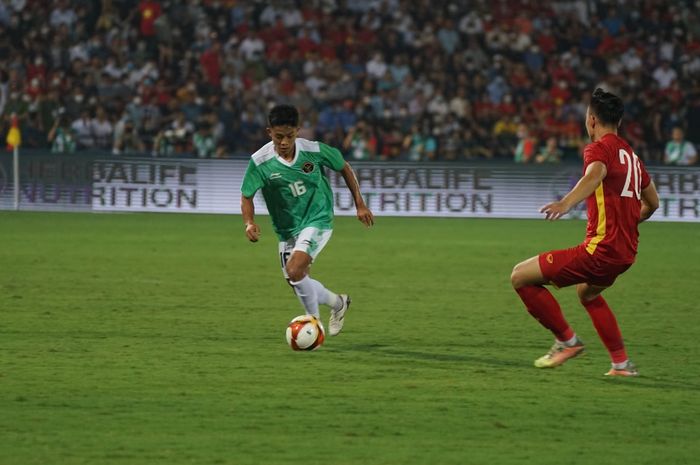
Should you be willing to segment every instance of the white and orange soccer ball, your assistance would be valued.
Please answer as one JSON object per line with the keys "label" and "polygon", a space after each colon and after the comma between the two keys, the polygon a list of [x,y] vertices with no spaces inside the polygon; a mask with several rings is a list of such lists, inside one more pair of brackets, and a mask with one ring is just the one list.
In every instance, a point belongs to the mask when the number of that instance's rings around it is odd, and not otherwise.
{"label": "white and orange soccer ball", "polygon": [[300,351],[306,351],[315,350],[323,344],[325,337],[325,331],[323,325],[317,318],[312,315],[303,315],[295,318],[290,322],[286,330],[286,338],[289,345],[293,350]]}

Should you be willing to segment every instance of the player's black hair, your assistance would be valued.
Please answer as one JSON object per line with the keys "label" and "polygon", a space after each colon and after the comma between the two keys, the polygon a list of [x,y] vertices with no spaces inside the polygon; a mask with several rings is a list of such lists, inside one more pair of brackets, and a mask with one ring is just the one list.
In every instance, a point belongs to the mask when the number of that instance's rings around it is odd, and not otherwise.
{"label": "player's black hair", "polygon": [[624,105],[621,98],[600,88],[596,88],[592,95],[590,102],[590,108],[593,114],[605,125],[615,126],[619,125],[624,113]]}
{"label": "player's black hair", "polygon": [[268,115],[268,122],[270,127],[281,126],[285,126],[298,127],[299,123],[299,113],[295,106],[283,104],[275,106],[271,109]]}

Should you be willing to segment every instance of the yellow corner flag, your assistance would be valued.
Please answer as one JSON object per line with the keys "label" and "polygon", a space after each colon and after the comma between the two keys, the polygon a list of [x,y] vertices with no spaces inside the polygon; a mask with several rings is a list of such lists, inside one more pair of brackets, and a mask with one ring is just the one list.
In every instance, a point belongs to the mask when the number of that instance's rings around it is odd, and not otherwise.
{"label": "yellow corner flag", "polygon": [[21,134],[18,125],[18,121],[17,116],[13,113],[11,121],[11,127],[6,137],[7,149],[11,151],[12,150],[17,147],[21,145]]}

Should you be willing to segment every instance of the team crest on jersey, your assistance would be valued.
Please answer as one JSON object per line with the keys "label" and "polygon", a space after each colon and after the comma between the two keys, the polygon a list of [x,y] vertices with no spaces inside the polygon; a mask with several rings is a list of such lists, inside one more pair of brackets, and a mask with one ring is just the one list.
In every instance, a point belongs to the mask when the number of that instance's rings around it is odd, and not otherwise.
{"label": "team crest on jersey", "polygon": [[307,174],[313,172],[314,168],[315,167],[313,163],[309,162],[305,162],[302,166],[302,171]]}
{"label": "team crest on jersey", "polygon": [[546,255],[546,261],[550,264],[552,264],[554,260],[553,255],[551,253]]}

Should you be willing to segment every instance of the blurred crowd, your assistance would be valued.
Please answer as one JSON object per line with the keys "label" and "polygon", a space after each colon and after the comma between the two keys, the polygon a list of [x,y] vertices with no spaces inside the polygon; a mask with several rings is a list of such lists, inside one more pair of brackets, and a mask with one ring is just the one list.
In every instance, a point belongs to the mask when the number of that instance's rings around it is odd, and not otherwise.
{"label": "blurred crowd", "polygon": [[146,154],[156,156],[231,157],[249,155],[269,140],[265,132],[267,110],[276,102],[297,105],[303,118],[301,136],[321,140],[342,149],[350,159],[455,160],[503,158],[518,162],[547,163],[578,157],[586,138],[584,120],[588,97],[596,86],[620,94],[627,106],[622,131],[640,156],[651,163],[694,164],[700,137],[700,0],[589,0],[536,2],[532,0],[270,0],[0,0],[0,127],[5,135],[13,113],[19,117],[24,147],[49,148],[58,154],[84,150],[117,154]]}

